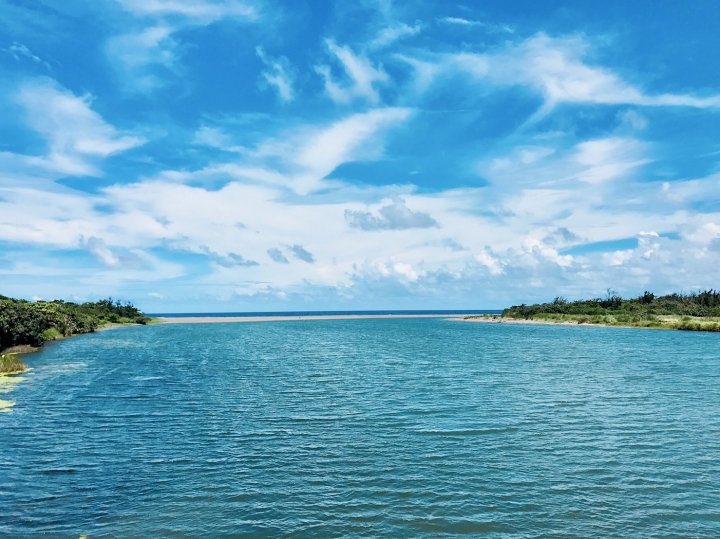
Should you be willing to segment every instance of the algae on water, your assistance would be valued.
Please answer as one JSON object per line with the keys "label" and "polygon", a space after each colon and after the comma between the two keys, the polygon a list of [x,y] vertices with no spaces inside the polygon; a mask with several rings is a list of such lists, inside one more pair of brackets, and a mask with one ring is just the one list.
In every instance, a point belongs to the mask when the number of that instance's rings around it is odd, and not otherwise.
{"label": "algae on water", "polygon": [[0,398],[0,413],[6,412],[4,413],[11,412],[12,408],[15,404],[16,403],[12,401],[2,400]]}

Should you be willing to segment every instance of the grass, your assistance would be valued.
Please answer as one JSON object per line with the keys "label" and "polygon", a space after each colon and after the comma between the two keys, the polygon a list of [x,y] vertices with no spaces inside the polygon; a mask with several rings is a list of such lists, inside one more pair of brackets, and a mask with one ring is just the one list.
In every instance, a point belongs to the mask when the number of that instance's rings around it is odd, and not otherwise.
{"label": "grass", "polygon": [[10,353],[0,355],[0,374],[14,374],[18,373],[23,372],[27,369],[26,365],[20,360],[16,353]]}
{"label": "grass", "polygon": [[43,331],[43,335],[46,340],[54,340],[63,339],[64,335],[55,327],[51,327]]}

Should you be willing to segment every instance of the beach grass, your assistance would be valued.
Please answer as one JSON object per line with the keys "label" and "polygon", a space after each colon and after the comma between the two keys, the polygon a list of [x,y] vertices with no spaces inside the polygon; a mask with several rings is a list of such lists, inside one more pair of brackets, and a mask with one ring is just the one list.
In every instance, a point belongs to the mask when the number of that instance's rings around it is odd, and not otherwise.
{"label": "beach grass", "polygon": [[21,361],[17,354],[12,353],[0,354],[0,373],[5,375],[10,374],[15,374],[23,372],[27,369],[26,365]]}

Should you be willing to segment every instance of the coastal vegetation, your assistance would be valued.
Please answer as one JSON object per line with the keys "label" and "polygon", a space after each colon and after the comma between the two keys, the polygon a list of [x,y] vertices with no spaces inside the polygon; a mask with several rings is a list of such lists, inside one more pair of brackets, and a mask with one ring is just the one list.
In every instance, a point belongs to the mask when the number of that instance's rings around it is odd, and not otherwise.
{"label": "coastal vegetation", "polygon": [[0,374],[14,374],[22,372],[27,369],[26,368],[25,364],[21,361],[17,355],[18,354],[8,353],[6,354],[0,354]]}
{"label": "coastal vegetation", "polygon": [[[46,341],[92,332],[100,328],[115,324],[146,324],[152,320],[130,303],[123,303],[109,299],[79,304],[60,300],[31,302],[0,296],[0,351],[20,352],[39,347]],[[5,353],[0,364],[0,372],[13,370],[12,365],[22,364],[14,353]]]}
{"label": "coastal vegetation", "polygon": [[647,291],[638,297],[625,299],[615,292],[608,290],[605,297],[586,300],[569,301],[563,297],[556,297],[552,302],[532,305],[523,304],[505,309],[500,318],[513,320],[540,321],[550,323],[567,323],[656,328],[696,331],[720,332],[720,292],[711,289],[701,292],[685,294],[676,293],[663,296],[659,296]]}

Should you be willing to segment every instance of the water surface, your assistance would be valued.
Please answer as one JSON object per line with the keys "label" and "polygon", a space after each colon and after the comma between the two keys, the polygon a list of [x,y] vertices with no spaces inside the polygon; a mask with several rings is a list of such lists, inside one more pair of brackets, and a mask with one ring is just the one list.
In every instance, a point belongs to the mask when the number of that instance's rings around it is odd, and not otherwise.
{"label": "water surface", "polygon": [[16,403],[11,413],[0,414],[0,537],[227,537],[238,536],[343,537],[435,537],[444,535],[541,537],[720,537],[720,335],[613,328],[475,324],[432,319],[342,320],[231,324],[163,325],[112,330],[52,344],[27,360],[35,369],[4,398]]}

